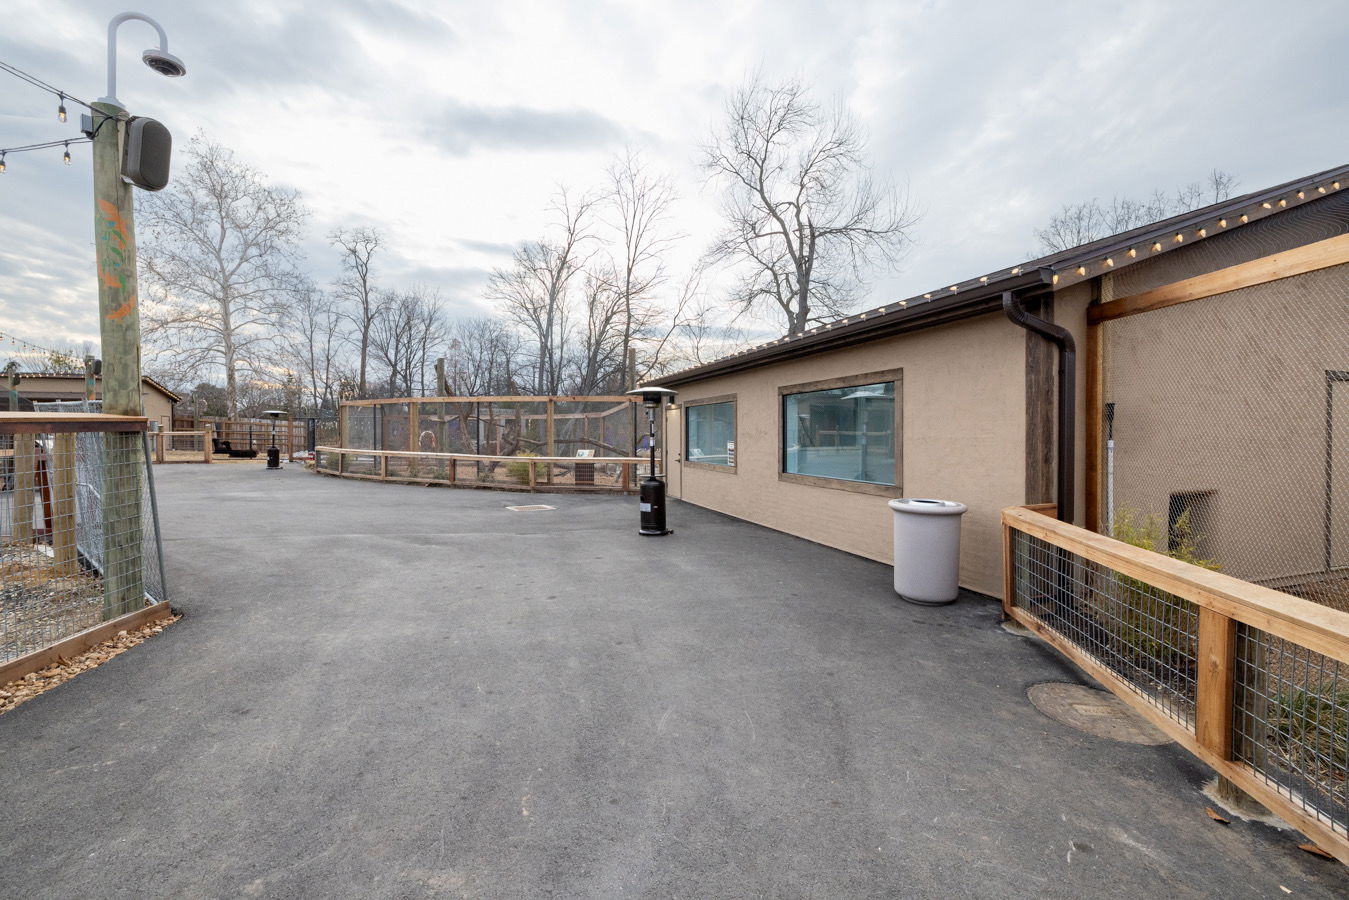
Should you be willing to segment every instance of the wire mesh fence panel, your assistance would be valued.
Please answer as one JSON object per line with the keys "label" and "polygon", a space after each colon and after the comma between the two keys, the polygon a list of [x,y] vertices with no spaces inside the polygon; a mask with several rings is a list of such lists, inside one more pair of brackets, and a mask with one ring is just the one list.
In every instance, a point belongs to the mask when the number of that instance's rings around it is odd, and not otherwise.
{"label": "wire mesh fence panel", "polygon": [[1193,729],[1197,684],[1198,609],[1192,603],[1139,580],[1127,576],[1029,534],[1016,531],[1012,542],[1016,605],[1115,674],[1175,722]]}
{"label": "wire mesh fence panel", "polygon": [[1342,835],[1349,835],[1349,679],[1344,664],[1245,624],[1237,627],[1236,700],[1232,757],[1251,766],[1271,788]]}
{"label": "wire mesh fence panel", "polygon": [[95,625],[167,598],[144,438],[141,432],[53,432],[6,435],[9,451],[0,498],[0,663],[45,647]]}
{"label": "wire mesh fence panel", "polygon": [[1344,290],[1349,265],[1342,265],[1103,322],[1105,445],[1102,521],[1094,524],[1103,533],[1343,610],[1349,610],[1349,326],[1349,293]]}

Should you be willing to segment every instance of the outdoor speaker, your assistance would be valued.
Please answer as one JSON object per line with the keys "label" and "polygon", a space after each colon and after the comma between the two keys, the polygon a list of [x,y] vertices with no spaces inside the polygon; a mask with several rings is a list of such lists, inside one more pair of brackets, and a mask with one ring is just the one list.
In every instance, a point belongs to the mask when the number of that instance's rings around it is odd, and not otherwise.
{"label": "outdoor speaker", "polygon": [[122,175],[132,184],[149,191],[160,191],[169,183],[172,137],[168,129],[156,120],[143,117],[133,117],[128,124],[126,147]]}

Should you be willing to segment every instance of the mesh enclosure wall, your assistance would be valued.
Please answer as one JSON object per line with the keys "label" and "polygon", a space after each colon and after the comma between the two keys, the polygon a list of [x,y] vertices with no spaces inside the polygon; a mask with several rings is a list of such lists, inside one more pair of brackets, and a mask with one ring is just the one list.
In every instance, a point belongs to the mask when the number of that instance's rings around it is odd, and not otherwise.
{"label": "mesh enclosure wall", "polygon": [[1101,532],[1189,559],[1209,561],[1223,572],[1349,611],[1349,288],[1349,265],[1341,265],[1102,323],[1107,441]]}

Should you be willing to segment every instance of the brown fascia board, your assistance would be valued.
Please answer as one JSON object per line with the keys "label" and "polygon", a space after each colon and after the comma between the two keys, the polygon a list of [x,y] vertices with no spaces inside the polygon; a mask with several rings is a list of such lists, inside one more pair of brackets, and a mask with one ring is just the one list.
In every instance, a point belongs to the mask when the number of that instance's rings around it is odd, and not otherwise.
{"label": "brown fascia board", "polygon": [[1036,269],[985,282],[948,297],[910,304],[895,304],[896,309],[880,314],[871,311],[844,319],[846,325],[826,325],[802,335],[788,336],[769,344],[695,368],[650,380],[646,384],[668,386],[689,383],[817,353],[932,327],[1001,310],[1003,293],[1008,291],[1029,293],[1049,290],[1053,272],[1048,269]]}
{"label": "brown fascia board", "polygon": [[[82,381],[85,377],[83,373],[29,373],[19,372],[17,374],[21,383],[25,380],[31,381],[37,379],[68,379]],[[141,375],[142,384],[147,384],[157,389],[174,403],[181,402],[183,398],[169,389],[152,377],[147,375]],[[101,376],[95,376],[95,382],[101,384]]]}
{"label": "brown fascia board", "polygon": [[[1024,291],[1043,284],[1056,291],[1158,256],[1279,213],[1332,195],[1349,186],[1349,164],[1233,198],[983,276],[847,317],[797,336],[790,335],[725,358],[646,382],[658,386],[683,384],[782,360],[982,314],[999,305],[1003,290]],[[990,296],[999,302],[983,306]]]}

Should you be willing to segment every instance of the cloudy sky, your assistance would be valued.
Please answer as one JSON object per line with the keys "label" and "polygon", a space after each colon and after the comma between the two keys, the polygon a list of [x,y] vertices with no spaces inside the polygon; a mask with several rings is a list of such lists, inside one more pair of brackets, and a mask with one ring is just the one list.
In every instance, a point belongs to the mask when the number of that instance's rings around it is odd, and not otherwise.
{"label": "cloudy sky", "polygon": [[[159,20],[190,74],[164,80],[138,63],[139,51],[155,44],[152,29],[134,21],[120,28],[119,95],[133,113],[159,118],[184,142],[198,131],[226,145],[273,181],[300,189],[312,214],[305,251],[316,280],[330,281],[338,262],[323,236],[336,227],[374,225],[388,238],[381,276],[389,287],[422,283],[442,290],[455,314],[480,312],[485,275],[518,243],[544,233],[549,198],[561,184],[580,191],[598,185],[608,161],[626,146],[638,149],[680,185],[676,228],[687,235],[676,265],[695,259],[717,227],[715,197],[696,170],[698,148],[718,119],[725,97],[751,71],[804,78],[823,100],[844,101],[868,129],[874,169],[901,185],[922,216],[900,271],[878,275],[865,305],[873,306],[1019,262],[1035,247],[1034,231],[1065,202],[1175,188],[1218,167],[1238,175],[1240,192],[1253,190],[1349,161],[1349,93],[1344,90],[1349,28],[1342,0],[1134,0],[1128,3],[1062,0],[819,2],[784,0],[657,3],[340,0],[207,3],[150,1],[135,7]],[[97,340],[89,148],[81,144],[69,169],[58,150],[10,155],[0,189],[0,331],[53,345]],[[9,0],[0,32],[0,58],[88,101],[104,94],[107,22],[127,1]],[[0,148],[78,135],[78,116],[60,125],[54,97],[0,73]]]}

